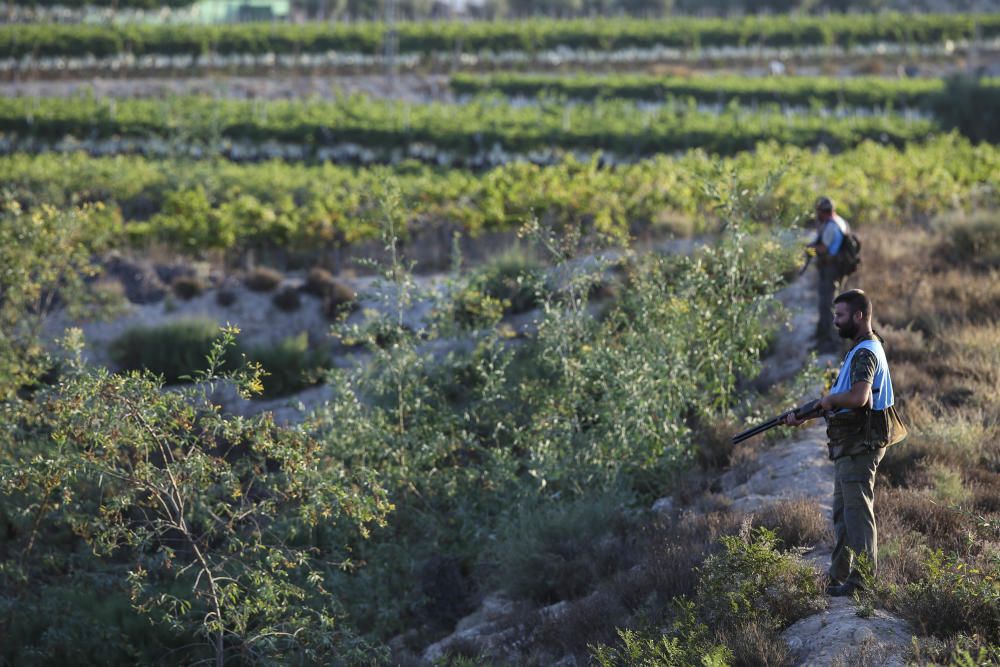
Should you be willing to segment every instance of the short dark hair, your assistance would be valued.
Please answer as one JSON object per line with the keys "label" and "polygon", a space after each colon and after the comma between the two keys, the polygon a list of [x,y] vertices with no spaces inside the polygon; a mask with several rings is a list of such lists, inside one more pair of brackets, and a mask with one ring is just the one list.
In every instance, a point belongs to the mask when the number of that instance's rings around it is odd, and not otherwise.
{"label": "short dark hair", "polygon": [[833,212],[834,206],[832,200],[825,196],[823,196],[816,200],[815,208],[817,211],[824,212]]}
{"label": "short dark hair", "polygon": [[869,297],[861,289],[851,289],[840,294],[834,299],[833,304],[845,303],[849,306],[851,317],[856,312],[860,311],[865,319],[870,318],[872,313],[872,303]]}

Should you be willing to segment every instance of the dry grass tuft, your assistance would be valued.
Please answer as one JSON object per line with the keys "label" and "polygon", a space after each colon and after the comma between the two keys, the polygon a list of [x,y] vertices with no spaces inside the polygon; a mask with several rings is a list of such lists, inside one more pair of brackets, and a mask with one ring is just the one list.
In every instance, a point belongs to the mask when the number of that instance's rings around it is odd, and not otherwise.
{"label": "dry grass tuft", "polygon": [[266,267],[257,267],[243,277],[243,281],[247,288],[256,292],[266,292],[274,290],[280,285],[283,280],[283,275],[279,272],[273,269]]}
{"label": "dry grass tuft", "polygon": [[757,524],[768,528],[776,533],[784,548],[811,547],[828,540],[829,536],[829,521],[823,514],[817,502],[813,500],[797,499],[775,503],[763,509],[757,516]]}
{"label": "dry grass tuft", "polygon": [[732,651],[734,664],[750,667],[781,667],[788,664],[789,658],[787,645],[778,632],[755,619],[742,623],[728,624],[716,631],[716,639]]}
{"label": "dry grass tuft", "polygon": [[923,535],[932,549],[959,550],[965,545],[967,534],[971,527],[969,519],[935,500],[928,492],[903,488],[881,489],[876,489],[876,499],[875,503],[878,525],[882,531],[891,526],[894,532],[915,531]]}

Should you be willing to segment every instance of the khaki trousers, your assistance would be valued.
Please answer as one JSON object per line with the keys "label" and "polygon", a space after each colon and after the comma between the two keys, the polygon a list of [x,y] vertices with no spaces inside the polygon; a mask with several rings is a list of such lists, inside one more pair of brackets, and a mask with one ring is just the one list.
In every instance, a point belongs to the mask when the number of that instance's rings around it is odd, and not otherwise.
{"label": "khaki trousers", "polygon": [[845,456],[835,460],[835,478],[833,508],[833,519],[835,539],[835,546],[832,554],[829,574],[832,584],[850,582],[856,584],[862,584],[861,577],[855,568],[852,554],[865,554],[871,563],[873,577],[877,566],[877,531],[873,507],[874,497],[874,485],[876,470],[885,453],[884,447],[852,456]]}
{"label": "khaki trousers", "polygon": [[833,300],[842,283],[837,268],[831,263],[824,262],[821,258],[818,265],[818,276],[817,283],[818,319],[815,337],[821,348],[825,344],[837,347],[841,344],[833,325]]}

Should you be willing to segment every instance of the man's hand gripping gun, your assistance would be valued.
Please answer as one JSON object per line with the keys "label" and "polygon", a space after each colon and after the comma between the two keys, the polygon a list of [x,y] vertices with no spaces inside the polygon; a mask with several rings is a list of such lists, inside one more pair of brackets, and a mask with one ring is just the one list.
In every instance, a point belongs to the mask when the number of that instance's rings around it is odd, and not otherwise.
{"label": "man's hand gripping gun", "polygon": [[785,419],[788,414],[794,414],[795,417],[800,420],[817,417],[821,415],[823,411],[820,405],[820,400],[818,399],[809,402],[790,411],[784,413],[732,437],[732,443],[737,444],[754,436],[765,432],[777,426],[785,424]]}

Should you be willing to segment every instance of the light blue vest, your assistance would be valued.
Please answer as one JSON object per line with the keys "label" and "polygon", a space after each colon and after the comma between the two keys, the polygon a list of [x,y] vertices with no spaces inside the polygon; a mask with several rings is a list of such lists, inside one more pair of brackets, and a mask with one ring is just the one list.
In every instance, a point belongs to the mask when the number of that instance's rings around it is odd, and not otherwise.
{"label": "light blue vest", "polygon": [[836,232],[834,240],[828,247],[828,254],[831,256],[836,256],[841,248],[847,228],[847,224],[843,219],[836,215],[834,215],[826,224],[833,224],[835,228]]}
{"label": "light blue vest", "polygon": [[[841,366],[836,383],[831,389],[831,393],[841,393],[849,391],[852,385],[850,376],[853,357],[858,350],[863,348],[871,351],[876,359],[876,369],[872,385],[872,409],[878,411],[884,410],[894,405],[894,394],[884,349],[879,341],[875,339],[869,339],[859,343],[848,353]],[[847,412],[846,408],[837,412]]]}

